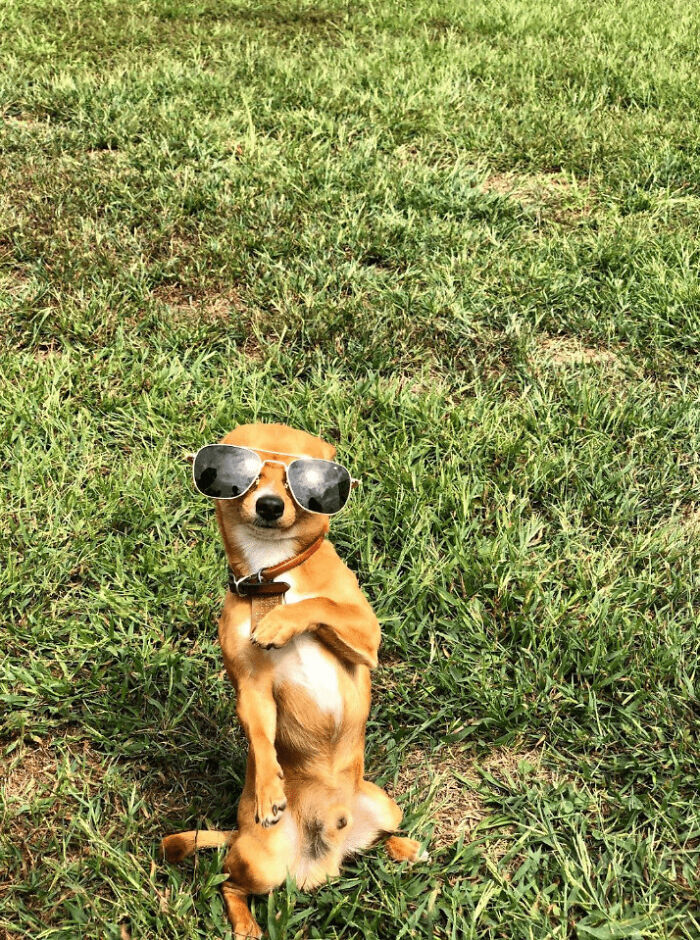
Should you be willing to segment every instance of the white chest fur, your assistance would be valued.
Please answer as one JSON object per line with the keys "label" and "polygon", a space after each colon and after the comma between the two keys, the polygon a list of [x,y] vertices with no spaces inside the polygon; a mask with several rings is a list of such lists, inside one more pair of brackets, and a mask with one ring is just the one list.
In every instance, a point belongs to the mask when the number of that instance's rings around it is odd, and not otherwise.
{"label": "white chest fur", "polygon": [[274,538],[266,539],[252,532],[249,527],[241,525],[235,529],[235,541],[240,548],[245,560],[246,574],[253,574],[264,568],[270,567],[278,564],[293,556],[295,552],[295,540],[287,538]]}

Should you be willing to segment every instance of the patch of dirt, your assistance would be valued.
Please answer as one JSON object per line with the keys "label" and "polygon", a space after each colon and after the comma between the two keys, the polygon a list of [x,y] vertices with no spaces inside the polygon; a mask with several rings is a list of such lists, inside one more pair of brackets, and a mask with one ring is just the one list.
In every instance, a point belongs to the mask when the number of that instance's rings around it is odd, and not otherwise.
{"label": "patch of dirt", "polygon": [[373,687],[384,689],[391,689],[400,686],[402,681],[397,678],[397,672],[406,665],[403,661],[392,655],[384,652],[380,650],[378,665],[372,677]]}
{"label": "patch of dirt", "polygon": [[[164,820],[173,817],[187,817],[200,818],[201,814],[193,812],[193,807],[198,798],[202,801],[203,787],[201,781],[181,775],[175,777],[170,773],[160,770],[155,773],[151,773],[147,784],[141,784],[139,791],[144,800],[141,812],[145,818],[151,821],[157,835],[161,836],[168,833],[163,830]],[[209,781],[209,786],[215,790],[217,785],[216,781]],[[139,768],[144,772],[150,769],[146,764]]]}
{"label": "patch of dirt", "polygon": [[20,799],[24,801],[38,795],[51,795],[56,792],[59,780],[59,764],[66,758],[75,758],[85,763],[89,769],[101,778],[104,774],[104,759],[94,753],[86,741],[78,745],[71,744],[61,752],[50,744],[32,745],[25,745],[22,750],[14,752],[7,761],[8,769],[0,777],[0,783],[7,803]]}
{"label": "patch of dirt", "polygon": [[[101,827],[109,826],[112,833],[120,831],[123,809],[123,794],[135,783],[143,802],[139,811],[160,836],[161,819],[182,814],[192,801],[195,787],[188,787],[164,773],[150,774],[149,785],[139,786],[138,777],[151,771],[150,765],[130,765],[128,781],[106,778],[114,772],[110,759],[99,753],[86,741],[56,744],[49,740],[40,743],[28,742],[2,759],[0,774],[0,813],[3,819],[4,834],[21,847],[23,859],[22,866],[25,874],[35,863],[35,853],[40,850],[43,856],[56,851],[47,847],[46,832],[60,832],[75,815],[83,815],[85,801],[99,796],[104,816]],[[64,849],[66,862],[78,860],[91,853],[90,843],[81,839],[77,846]]]}
{"label": "patch of dirt", "polygon": [[18,127],[25,128],[29,130],[37,128],[45,128],[49,123],[48,119],[42,121],[27,115],[7,115],[2,118],[2,123],[10,127]]}
{"label": "patch of dirt", "polygon": [[[46,856],[51,852],[46,847],[46,832],[60,831],[70,817],[81,795],[93,796],[101,790],[107,768],[102,757],[95,752],[87,742],[72,743],[59,749],[49,742],[39,744],[34,742],[26,744],[4,759],[4,766],[0,779],[0,805],[3,809],[5,834],[21,849],[23,876],[36,865],[36,851]],[[79,849],[65,849],[65,861],[71,862],[81,858],[90,851],[84,846]],[[36,818],[40,810],[41,824],[37,825]],[[67,766],[68,762],[75,763],[74,767]],[[35,804],[36,813],[30,809]]]}
{"label": "patch of dirt", "polygon": [[25,275],[19,272],[14,271],[0,276],[0,293],[4,292],[14,298],[26,292],[31,288],[33,283],[31,279]]}
{"label": "patch of dirt", "polygon": [[[103,840],[122,842],[130,813],[130,797],[134,788],[139,802],[135,808],[139,815],[139,833],[147,838],[160,839],[168,830],[167,819],[188,816],[194,795],[201,794],[200,776],[185,779],[167,770],[154,773],[150,762],[119,765],[96,749],[86,740],[27,741],[6,756],[0,757],[0,849],[12,845],[11,863],[5,878],[0,877],[0,906],[6,894],[12,896],[20,882],[26,882],[33,871],[55,872],[57,879],[72,866],[74,872],[84,872],[104,853]],[[72,879],[62,885],[61,898],[47,910],[44,897],[37,894],[26,895],[26,905],[44,917],[47,926],[59,925],[59,918],[64,915],[63,902],[73,897],[75,890]],[[158,899],[161,911],[168,910],[169,890],[161,892],[156,885],[156,861],[152,858],[150,884]],[[95,893],[105,900],[112,896],[107,881],[95,888]],[[121,938],[129,938],[131,934],[127,918],[120,923]],[[19,934],[4,933],[0,926],[0,940],[13,940]],[[93,807],[98,808],[99,818],[93,816]],[[233,804],[229,812],[235,818]]]}
{"label": "patch of dirt", "polygon": [[[543,751],[537,748],[525,752],[503,747],[494,749],[487,757],[479,759],[466,752],[459,753],[448,749],[442,750],[438,758],[419,748],[406,755],[394,792],[398,797],[416,791],[427,796],[430,802],[430,819],[435,825],[430,845],[438,850],[454,843],[463,834],[467,839],[479,823],[488,816],[489,812],[478,790],[481,783],[480,769],[500,781],[506,782],[519,778],[522,763],[534,768],[535,779],[553,784],[557,778],[549,771],[541,768]],[[498,858],[507,852],[508,842],[504,839],[491,843],[486,854],[490,858]]]}
{"label": "patch of dirt", "polygon": [[419,147],[414,144],[402,144],[395,149],[394,154],[400,166],[404,166],[415,161],[416,157],[421,153]]}
{"label": "patch of dirt", "polygon": [[425,26],[438,34],[449,32],[454,32],[462,35],[466,31],[464,25],[454,20],[449,19],[448,17],[435,16],[428,18],[425,22]]}
{"label": "patch of dirt", "polygon": [[50,343],[40,345],[34,349],[33,354],[34,358],[40,361],[45,361],[51,359],[58,359],[64,355],[64,350],[60,348],[53,338]]}
{"label": "patch of dirt", "polygon": [[27,209],[28,213],[31,207],[26,206],[26,197],[33,196],[35,203],[54,208],[43,201],[43,194],[37,194],[38,184],[45,182],[48,176],[48,171],[40,162],[38,158],[29,154],[22,165],[2,173],[2,182],[5,195],[3,202],[3,210],[8,214],[20,214],[22,209]]}
{"label": "patch of dirt", "polygon": [[684,543],[700,539],[700,504],[689,504],[680,507],[678,512],[669,517],[661,526],[661,533],[670,545],[679,542]]}
{"label": "patch of dirt", "polygon": [[537,341],[537,357],[541,360],[554,366],[599,365],[615,368],[621,368],[620,358],[610,349],[585,346],[578,338],[570,337],[544,336]]}
{"label": "patch of dirt", "polygon": [[188,320],[196,318],[208,324],[228,320],[232,313],[243,313],[245,308],[239,296],[235,290],[218,293],[210,293],[202,295],[197,295],[178,285],[158,287],[153,293],[153,297],[169,307],[173,320]]}
{"label": "patch of dirt", "polygon": [[[207,325],[225,324],[233,317],[250,324],[250,315],[239,295],[234,289],[218,292],[211,292],[203,294],[197,294],[177,285],[157,288],[152,295],[169,308],[170,318],[173,323],[187,323],[195,319]],[[265,361],[267,354],[265,347],[255,335],[253,329],[248,329],[246,341],[239,347],[247,358],[259,362]]]}
{"label": "patch of dirt", "polygon": [[700,505],[691,505],[684,508],[681,520],[681,525],[684,530],[693,535],[700,535]]}
{"label": "patch of dirt", "polygon": [[588,184],[562,173],[540,173],[528,174],[510,172],[492,174],[481,183],[482,192],[506,196],[520,202],[523,206],[545,210],[549,218],[559,222],[571,222],[587,217],[593,212],[594,206],[592,193]]}
{"label": "patch of dirt", "polygon": [[576,185],[572,178],[556,173],[548,174],[544,173],[528,174],[509,172],[505,173],[495,173],[487,177],[482,184],[482,189],[487,192],[495,192],[499,194],[510,195],[522,199],[531,199],[547,195],[559,191],[569,192]]}
{"label": "patch of dirt", "polygon": [[[259,8],[253,9],[237,8],[232,14],[227,7],[223,19],[227,22],[231,21],[278,33],[281,38],[287,35],[307,34],[323,38],[325,43],[335,45],[340,43],[346,21],[346,15],[343,10],[324,9],[315,4],[308,8],[296,8],[288,11],[275,4],[265,4]],[[216,19],[221,19],[217,14]]]}
{"label": "patch of dirt", "polygon": [[100,147],[98,148],[88,149],[83,152],[86,157],[92,160],[105,159],[117,157],[120,155],[120,151],[114,147],[114,149],[107,147]]}
{"label": "patch of dirt", "polygon": [[551,771],[542,767],[543,752],[542,748],[534,748],[527,751],[520,751],[504,747],[493,750],[485,760],[477,761],[476,765],[491,774],[494,778],[506,781],[514,779],[520,775],[522,764],[533,766],[536,779],[553,785],[560,778]]}

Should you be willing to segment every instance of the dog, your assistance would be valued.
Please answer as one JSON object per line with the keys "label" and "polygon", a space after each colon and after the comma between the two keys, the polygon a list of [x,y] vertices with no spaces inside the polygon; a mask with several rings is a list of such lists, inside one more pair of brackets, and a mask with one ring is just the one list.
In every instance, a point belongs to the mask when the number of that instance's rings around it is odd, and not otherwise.
{"label": "dog", "polygon": [[228,877],[221,888],[235,937],[260,938],[263,934],[248,908],[248,895],[270,893],[290,875],[302,889],[311,889],[338,875],[342,860],[382,840],[391,859],[412,862],[429,858],[418,841],[396,835],[403,811],[384,790],[364,778],[365,729],[370,707],[370,671],[377,666],[380,626],[353,573],[344,565],[327,537],[331,515],[320,510],[336,504],[312,493],[309,505],[316,499],[315,510],[297,503],[299,484],[289,485],[300,465],[310,478],[321,465],[303,460],[323,461],[334,467],[335,447],[319,438],[281,424],[240,425],[213,448],[234,444],[234,450],[214,452],[250,461],[255,479],[242,495],[232,495],[237,485],[214,489],[217,468],[200,472],[200,488],[216,497],[216,515],[229,565],[230,581],[219,623],[219,639],[226,671],[236,690],[237,713],[249,745],[244,787],[238,809],[236,831],[192,831],[164,837],[162,847],[167,860],[177,862],[201,847],[229,846],[222,868]]}

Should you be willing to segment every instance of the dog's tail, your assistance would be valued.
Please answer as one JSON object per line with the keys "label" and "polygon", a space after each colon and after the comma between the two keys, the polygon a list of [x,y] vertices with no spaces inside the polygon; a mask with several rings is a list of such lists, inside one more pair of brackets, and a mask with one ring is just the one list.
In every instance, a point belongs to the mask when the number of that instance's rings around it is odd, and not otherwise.
{"label": "dog's tail", "polygon": [[225,846],[229,844],[236,830],[225,831],[207,830],[192,830],[170,835],[164,838],[161,843],[162,852],[167,860],[174,863],[181,861],[191,855],[200,848],[212,848]]}

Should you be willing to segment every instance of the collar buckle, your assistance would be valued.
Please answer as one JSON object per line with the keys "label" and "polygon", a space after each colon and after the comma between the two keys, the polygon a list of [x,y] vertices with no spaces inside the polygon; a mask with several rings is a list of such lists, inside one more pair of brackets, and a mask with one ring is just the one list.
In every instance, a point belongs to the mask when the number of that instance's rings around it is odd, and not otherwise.
{"label": "collar buckle", "polygon": [[263,579],[262,575],[263,569],[260,569],[255,573],[236,579],[232,571],[229,568],[229,586],[238,596],[243,597],[248,596],[248,592],[243,589],[245,586],[255,584],[263,584]]}

